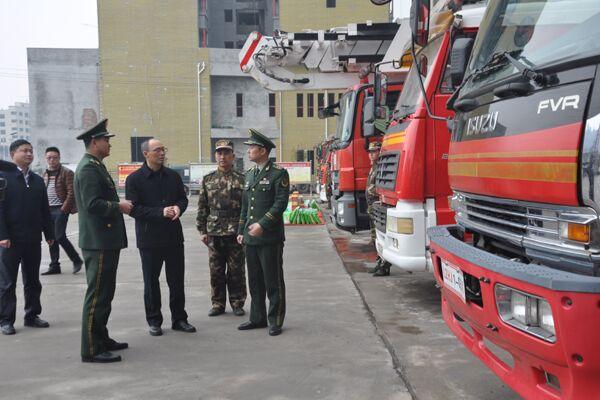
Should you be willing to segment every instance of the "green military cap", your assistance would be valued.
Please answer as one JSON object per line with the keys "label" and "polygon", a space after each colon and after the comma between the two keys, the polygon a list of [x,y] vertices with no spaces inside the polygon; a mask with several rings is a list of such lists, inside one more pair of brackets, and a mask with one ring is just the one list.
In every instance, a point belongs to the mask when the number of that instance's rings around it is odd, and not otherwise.
{"label": "green military cap", "polygon": [[381,147],[381,143],[379,142],[371,142],[369,145],[367,152],[373,152],[380,151]]}
{"label": "green military cap", "polygon": [[256,145],[264,147],[268,150],[270,150],[276,147],[274,143],[268,138],[257,130],[250,128],[249,131],[249,139],[243,144],[250,145]]}
{"label": "green military cap", "polygon": [[220,139],[222,140],[218,140],[215,144],[215,151],[219,150],[220,149],[228,149],[233,150],[233,142],[230,140],[224,139]]}
{"label": "green military cap", "polygon": [[108,120],[105,118],[96,125],[85,132],[76,137],[77,140],[90,140],[96,138],[107,137],[111,137],[116,136],[108,132],[107,128],[107,124]]}

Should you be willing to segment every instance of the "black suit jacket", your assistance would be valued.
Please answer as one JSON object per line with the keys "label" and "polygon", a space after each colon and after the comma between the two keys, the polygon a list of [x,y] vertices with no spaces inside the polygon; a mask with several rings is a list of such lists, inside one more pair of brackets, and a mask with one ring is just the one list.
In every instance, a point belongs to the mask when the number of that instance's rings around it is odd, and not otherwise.
{"label": "black suit jacket", "polygon": [[7,172],[0,172],[0,176],[6,178],[7,184],[4,201],[0,201],[0,240],[9,239],[13,242],[22,243],[41,243],[43,231],[46,240],[54,239],[54,228],[49,209],[47,193],[43,179],[38,175],[29,171],[29,185],[27,187],[23,174],[18,170]]}

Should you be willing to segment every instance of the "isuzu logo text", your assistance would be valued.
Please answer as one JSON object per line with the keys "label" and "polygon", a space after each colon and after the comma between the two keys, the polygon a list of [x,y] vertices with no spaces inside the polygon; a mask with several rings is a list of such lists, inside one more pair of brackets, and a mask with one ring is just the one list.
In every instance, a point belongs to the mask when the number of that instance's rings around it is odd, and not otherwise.
{"label": "isuzu logo text", "polygon": [[568,108],[577,109],[579,108],[580,96],[578,95],[571,95],[558,98],[557,100],[553,99],[549,99],[543,100],[539,102],[538,107],[537,114],[541,114],[543,110],[551,110],[553,113],[559,110],[563,111]]}
{"label": "isuzu logo text", "polygon": [[498,118],[498,111],[495,112],[481,115],[469,118],[467,121],[467,127],[466,134],[467,136],[474,135],[484,134],[493,132],[497,126]]}

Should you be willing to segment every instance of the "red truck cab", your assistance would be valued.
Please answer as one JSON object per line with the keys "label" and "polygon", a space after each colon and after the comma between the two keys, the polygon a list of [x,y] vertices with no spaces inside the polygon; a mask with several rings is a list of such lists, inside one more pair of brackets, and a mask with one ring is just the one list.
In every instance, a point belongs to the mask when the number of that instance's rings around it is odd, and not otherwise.
{"label": "red truck cab", "polygon": [[[352,231],[369,229],[369,222],[365,193],[367,177],[371,167],[367,151],[369,140],[381,140],[381,138],[366,139],[363,130],[363,116],[366,98],[372,95],[372,84],[358,84],[346,91],[341,97],[337,106],[339,113],[336,135],[337,140],[332,148],[331,174],[332,190],[332,212],[337,226],[343,229]],[[388,84],[388,100],[390,104],[394,104],[402,88],[402,84]]]}
{"label": "red truck cab", "polygon": [[[454,42],[459,39],[474,39],[485,8],[479,5],[456,11],[439,1],[440,7],[432,15],[432,28],[429,33],[429,40],[425,46],[415,52],[417,63],[412,66],[393,114],[393,118],[382,142],[382,148],[378,166],[377,191],[381,199],[373,205],[377,235],[377,250],[380,257],[397,267],[410,271],[431,270],[431,260],[428,255],[426,229],[434,225],[454,223],[454,213],[447,202],[451,191],[448,180],[448,152],[450,141],[450,133],[445,119],[454,114],[446,109],[446,103],[455,89],[451,78],[450,51]],[[420,73],[425,93],[434,117],[428,114],[425,100],[422,95],[419,78]]]}
{"label": "red truck cab", "polygon": [[600,347],[597,337],[600,327],[600,2],[594,0],[539,0],[530,2],[496,1],[489,4],[471,55],[464,83],[450,103],[456,112],[449,155],[449,177],[453,193],[452,206],[456,212],[456,224],[429,228],[435,278],[441,289],[443,317],[450,329],[465,346],[508,385],[526,399],[598,399],[600,391]]}

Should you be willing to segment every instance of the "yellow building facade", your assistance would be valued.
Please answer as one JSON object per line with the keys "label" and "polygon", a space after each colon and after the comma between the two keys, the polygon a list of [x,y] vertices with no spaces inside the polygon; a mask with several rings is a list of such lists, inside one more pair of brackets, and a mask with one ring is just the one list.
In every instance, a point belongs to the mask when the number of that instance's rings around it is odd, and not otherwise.
{"label": "yellow building facade", "polygon": [[[171,164],[186,164],[190,162],[211,162],[211,113],[210,48],[199,48],[198,27],[198,0],[133,0],[124,2],[119,0],[100,0],[98,4],[99,36],[99,85],[101,116],[109,119],[109,129],[118,136],[113,137],[111,155],[106,161],[111,172],[115,172],[117,163],[132,162],[132,150],[146,137],[159,137],[169,149],[168,157]],[[281,132],[281,140],[275,138],[280,148],[272,154],[279,161],[297,161],[298,150],[309,150],[324,139],[327,131],[331,136],[335,131],[335,120],[324,121],[317,118],[319,93],[323,93],[326,105],[327,97],[324,92],[284,92],[276,94],[277,124]],[[326,8],[331,0],[280,0],[280,29],[287,31],[299,31],[305,28],[322,29],[370,20],[377,22],[389,21],[388,7],[378,7],[365,0],[337,0],[334,7]],[[298,94],[302,95],[303,115],[298,117]],[[309,93],[313,95],[312,117],[309,111]],[[334,92],[336,102],[341,91]]]}

